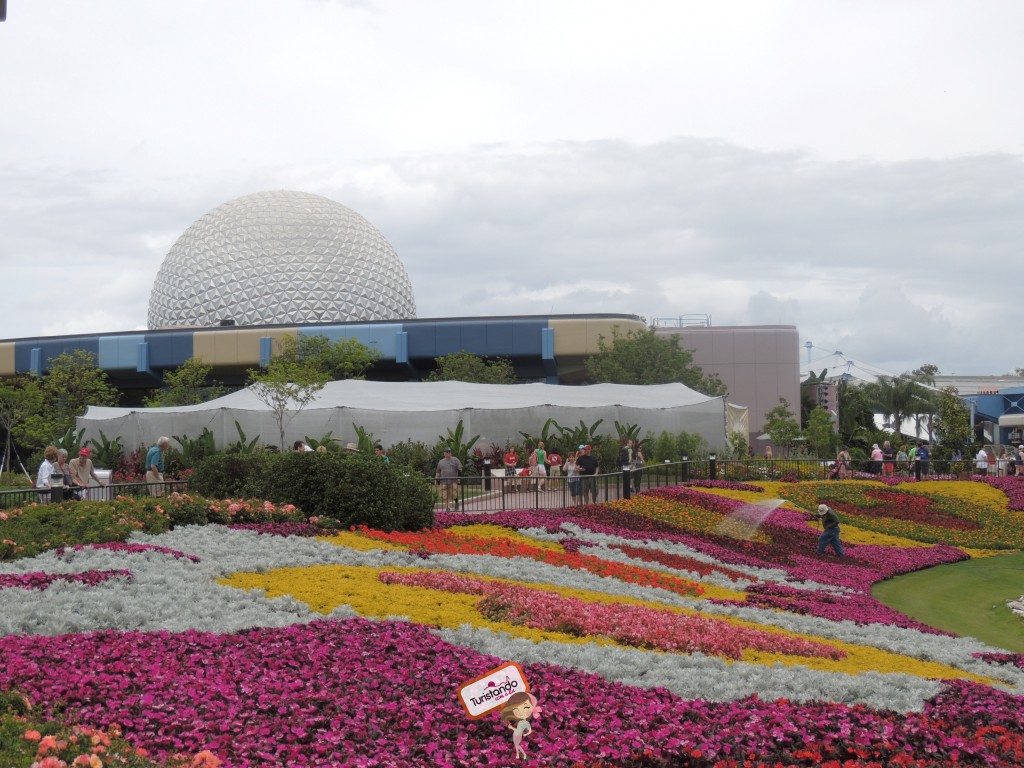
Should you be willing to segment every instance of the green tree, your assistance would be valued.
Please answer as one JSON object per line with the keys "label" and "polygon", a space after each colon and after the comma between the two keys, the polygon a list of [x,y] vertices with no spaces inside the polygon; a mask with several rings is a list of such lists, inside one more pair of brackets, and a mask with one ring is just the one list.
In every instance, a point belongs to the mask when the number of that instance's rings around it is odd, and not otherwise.
{"label": "green tree", "polygon": [[228,392],[227,388],[216,381],[209,380],[213,368],[194,357],[190,357],[180,366],[164,375],[163,388],[156,391],[153,396],[143,400],[147,407],[168,407],[198,404],[220,397]]}
{"label": "green tree", "polygon": [[459,381],[490,384],[516,384],[517,380],[513,365],[508,359],[502,358],[489,359],[463,351],[436,358],[437,368],[429,374],[426,381]]}
{"label": "green tree", "polygon": [[974,436],[970,423],[970,409],[958,395],[958,391],[954,386],[942,388],[938,394],[934,427],[934,432],[938,442],[936,458],[949,458],[956,449],[963,449],[972,442]]}
{"label": "green tree", "polygon": [[907,419],[915,418],[915,432],[919,431],[922,418],[934,412],[934,402],[931,391],[923,386],[914,378],[914,374],[904,374],[898,377],[880,377],[877,382],[865,385],[865,389],[869,392],[874,409],[882,415],[897,434],[902,434],[902,426]]}
{"label": "green tree", "polygon": [[15,436],[29,419],[42,413],[43,407],[43,396],[38,378],[27,376],[18,376],[10,379],[0,379],[0,425],[3,429],[5,442],[4,465],[0,466],[0,471],[11,467],[12,445]]}
{"label": "green tree", "polygon": [[779,398],[779,405],[767,412],[764,428],[771,438],[772,442],[783,448],[786,456],[801,434],[800,426],[790,409],[790,403],[784,398]]}
{"label": "green tree", "polygon": [[22,431],[26,444],[36,448],[55,441],[73,431],[76,417],[83,415],[88,405],[103,406],[116,406],[121,395],[110,383],[105,372],[97,366],[95,354],[86,350],[76,349],[69,353],[65,352],[49,360],[49,369],[39,382],[43,400],[43,407],[41,411],[26,418],[23,424]]}
{"label": "green tree", "polygon": [[874,418],[870,394],[864,386],[848,380],[841,380],[837,386],[838,422],[838,433],[840,445],[865,449],[873,442],[872,437],[875,433]]}
{"label": "green tree", "polygon": [[586,358],[585,367],[588,380],[592,383],[606,383],[642,385],[672,383],[681,383],[703,394],[714,397],[727,395],[727,389],[716,375],[705,375],[700,367],[693,364],[693,351],[680,348],[678,333],[669,337],[659,336],[651,329],[639,332],[631,331],[624,335],[613,327],[611,344],[602,334],[598,339],[599,353]]}
{"label": "green tree", "polygon": [[279,431],[279,449],[285,450],[285,430],[288,423],[294,416],[313,400],[328,381],[328,375],[320,370],[286,360],[274,359],[265,370],[249,370],[250,387],[255,395],[271,410]]}
{"label": "green tree", "polygon": [[380,353],[353,338],[345,338],[334,342],[322,335],[287,334],[281,339],[275,359],[288,364],[297,365],[325,375],[327,381],[363,378],[368,370],[381,358]]}
{"label": "green tree", "polygon": [[808,448],[811,454],[819,458],[832,458],[836,452],[836,434],[833,427],[832,418],[826,410],[820,407],[816,407],[809,412],[804,433],[806,437]]}
{"label": "green tree", "polygon": [[911,372],[910,377],[913,379],[929,386],[935,386],[935,378],[940,372],[938,366],[931,364],[924,364]]}

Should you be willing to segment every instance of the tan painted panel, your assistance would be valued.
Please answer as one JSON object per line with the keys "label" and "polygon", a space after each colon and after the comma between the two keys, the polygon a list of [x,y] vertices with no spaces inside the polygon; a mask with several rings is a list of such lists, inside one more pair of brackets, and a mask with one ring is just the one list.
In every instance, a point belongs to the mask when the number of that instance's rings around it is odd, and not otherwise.
{"label": "tan painted panel", "polygon": [[599,337],[604,336],[607,344],[611,341],[614,327],[622,335],[646,330],[646,325],[640,320],[602,319],[553,319],[548,322],[554,331],[554,353],[557,358],[565,356],[584,356],[599,353]]}
{"label": "tan painted panel", "polygon": [[7,377],[13,376],[16,372],[15,363],[15,342],[2,342],[0,345],[0,376]]}
{"label": "tan painted panel", "polygon": [[205,363],[213,365],[226,365],[255,366],[259,364],[261,339],[268,336],[275,340],[274,349],[277,350],[277,342],[287,334],[295,335],[294,329],[246,329],[196,332],[194,338],[194,355],[202,359]]}
{"label": "tan painted panel", "polygon": [[215,341],[217,334],[216,332],[195,332],[193,338],[193,356],[209,366],[216,362]]}

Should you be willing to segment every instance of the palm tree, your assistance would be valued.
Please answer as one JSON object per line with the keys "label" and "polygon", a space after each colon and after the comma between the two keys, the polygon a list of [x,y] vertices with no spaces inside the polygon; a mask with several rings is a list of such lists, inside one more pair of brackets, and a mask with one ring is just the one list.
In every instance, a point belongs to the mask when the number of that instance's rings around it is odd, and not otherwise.
{"label": "palm tree", "polygon": [[897,434],[901,434],[904,421],[911,417],[915,417],[918,428],[921,416],[933,412],[934,407],[932,395],[929,391],[907,374],[896,377],[880,377],[877,382],[869,386],[873,405]]}

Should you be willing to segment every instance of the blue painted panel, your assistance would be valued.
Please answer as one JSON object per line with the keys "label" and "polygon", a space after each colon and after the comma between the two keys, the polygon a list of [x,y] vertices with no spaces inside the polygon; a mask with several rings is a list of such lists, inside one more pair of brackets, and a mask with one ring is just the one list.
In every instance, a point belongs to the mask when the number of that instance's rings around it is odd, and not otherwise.
{"label": "blue painted panel", "polygon": [[138,364],[138,345],[145,342],[145,335],[140,333],[113,337],[99,336],[99,367],[108,370],[137,370]]}
{"label": "blue painted panel", "polygon": [[461,323],[445,322],[437,322],[435,326],[437,356],[441,356],[458,352],[462,350],[462,344]]}
{"label": "blue painted panel", "polygon": [[155,377],[156,375],[151,368],[149,360],[149,344],[145,342],[141,342],[136,345],[137,355],[136,373],[144,373]]}
{"label": "blue painted panel", "polygon": [[544,361],[554,360],[554,329],[549,327],[545,327],[541,329],[541,356]]}
{"label": "blue painted panel", "polygon": [[194,354],[194,331],[183,331],[167,332],[156,334],[145,334],[145,340],[149,347],[149,362],[151,367],[157,369],[164,369],[177,368]]}
{"label": "blue painted panel", "polygon": [[434,358],[438,356],[435,328],[435,323],[431,322],[404,325],[404,329],[408,335],[408,354],[410,359],[425,358]]}
{"label": "blue painted panel", "polygon": [[32,362],[33,350],[37,350],[38,366],[43,373],[49,370],[49,360],[66,352],[70,353],[78,348],[91,352],[98,361],[99,351],[98,337],[93,336],[88,338],[53,337],[32,339],[17,342],[15,348],[15,367],[18,372],[29,372],[33,370]]}
{"label": "blue painted panel", "polygon": [[461,342],[463,350],[470,353],[483,356],[493,356],[488,347],[486,321],[474,320],[467,320],[461,324]]}
{"label": "blue painted panel", "polygon": [[409,364],[408,332],[402,331],[395,334],[395,343],[396,347],[395,354],[395,362],[401,364]]}
{"label": "blue painted panel", "polygon": [[487,355],[494,356],[510,357],[514,354],[513,333],[513,320],[491,320],[486,322],[487,344]]}
{"label": "blue painted panel", "polygon": [[269,366],[273,353],[273,338],[269,336],[260,337],[260,343],[259,364],[261,368],[265,368]]}
{"label": "blue painted panel", "polygon": [[367,346],[374,348],[381,353],[383,360],[395,360],[396,346],[396,334],[403,331],[403,325],[397,324],[361,324],[326,326],[319,326],[315,328],[299,329],[299,334],[306,336],[323,336],[334,342],[352,338]]}
{"label": "blue painted panel", "polygon": [[519,320],[513,321],[513,354],[517,356],[539,356],[541,351],[541,331],[547,327],[547,320],[532,319],[530,320]]}
{"label": "blue painted panel", "polygon": [[1004,399],[998,395],[977,395],[975,401],[976,409],[977,413],[993,421],[998,421],[999,416],[1003,414],[1004,404]]}
{"label": "blue painted panel", "polygon": [[390,361],[397,359],[398,343],[398,335],[403,332],[400,324],[388,324],[386,325],[375,325],[369,326],[369,338],[368,345],[375,349],[382,355],[382,359]]}
{"label": "blue painted panel", "polygon": [[313,328],[300,329],[299,334],[306,336],[323,336],[334,342],[348,338],[353,338],[363,344],[368,344],[369,338],[369,326],[360,324],[350,324],[352,325],[324,326],[320,326]]}

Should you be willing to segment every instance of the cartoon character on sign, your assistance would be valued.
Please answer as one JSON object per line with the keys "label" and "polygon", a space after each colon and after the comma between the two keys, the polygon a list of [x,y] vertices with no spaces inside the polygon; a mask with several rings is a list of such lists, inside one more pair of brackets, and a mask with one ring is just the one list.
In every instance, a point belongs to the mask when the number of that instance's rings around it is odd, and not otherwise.
{"label": "cartoon character on sign", "polygon": [[512,695],[500,709],[501,720],[506,723],[513,732],[513,742],[517,758],[525,759],[527,755],[522,746],[522,739],[531,733],[532,729],[529,720],[540,712],[537,698],[532,694],[525,692],[520,692]]}

